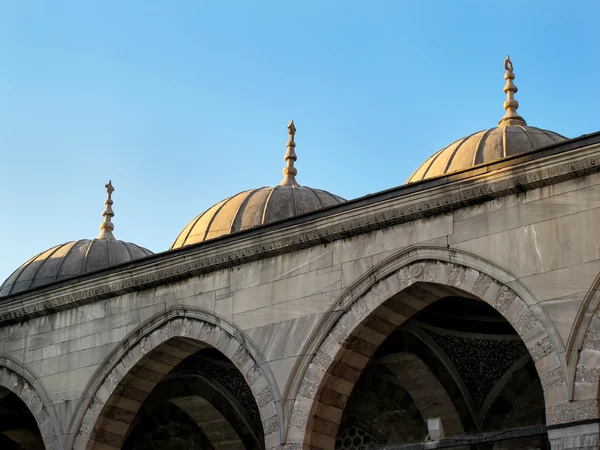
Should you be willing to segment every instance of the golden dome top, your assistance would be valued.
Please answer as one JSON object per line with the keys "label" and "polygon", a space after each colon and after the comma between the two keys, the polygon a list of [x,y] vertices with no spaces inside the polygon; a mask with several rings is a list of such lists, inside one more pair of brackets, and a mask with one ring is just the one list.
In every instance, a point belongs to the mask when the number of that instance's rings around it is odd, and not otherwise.
{"label": "golden dome top", "polygon": [[114,215],[112,208],[112,194],[115,190],[110,180],[106,187],[108,196],[105,202],[104,219],[100,226],[101,231],[96,239],[82,239],[55,246],[35,256],[22,265],[9,276],[0,287],[0,297],[13,294],[56,282],[75,277],[152,255],[152,252],[135,244],[116,240],[113,234],[114,226],[111,220]]}
{"label": "golden dome top", "polygon": [[513,82],[515,78],[512,61],[508,55],[504,62],[506,84],[503,90],[507,95],[507,99],[504,103],[505,114],[499,122],[498,126],[485,130],[480,131],[456,141],[436,153],[425,161],[409,178],[405,183],[411,183],[441,176],[473,167],[481,164],[485,164],[515,155],[539,149],[568,139],[557,133],[527,125],[524,119],[516,112],[520,104],[513,98],[518,89]]}
{"label": "golden dome top", "polygon": [[299,185],[296,180],[297,170],[293,165],[297,159],[294,138],[296,131],[295,123],[291,121],[288,126],[288,135],[287,150],[285,156],[286,166],[283,170],[284,177],[279,185],[272,187],[264,187],[241,192],[218,203],[196,217],[182,230],[170,248],[174,249],[202,242],[210,239],[293,217],[344,202],[343,198],[322,190]]}

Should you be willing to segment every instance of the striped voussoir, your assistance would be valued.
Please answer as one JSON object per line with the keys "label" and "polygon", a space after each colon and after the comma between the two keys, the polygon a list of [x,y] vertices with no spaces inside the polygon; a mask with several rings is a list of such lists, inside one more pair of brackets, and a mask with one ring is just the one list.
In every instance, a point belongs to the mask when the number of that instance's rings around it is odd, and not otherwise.
{"label": "striped voussoir", "polygon": [[[395,268],[374,282],[359,295],[345,302],[345,312],[323,338],[309,365],[297,394],[287,442],[308,444],[314,450],[334,450],[338,429],[347,400],[363,370],[377,349],[390,334],[421,309],[441,298],[449,296],[464,296],[481,299],[491,305],[509,321],[527,346],[534,361],[544,360],[543,364],[536,364],[539,376],[543,379],[550,371],[562,369],[552,341],[539,317],[515,291],[489,274],[474,268],[441,260],[423,259]],[[561,383],[549,384],[549,389],[565,389],[564,377]]]}
{"label": "striped voussoir", "polygon": [[103,450],[120,449],[124,442],[132,422],[143,403],[157,384],[177,365],[189,356],[206,347],[213,347],[220,351],[240,370],[256,399],[261,398],[262,405],[259,409],[266,439],[280,429],[274,400],[272,395],[265,402],[263,393],[266,388],[272,389],[261,364],[253,357],[251,352],[232,333],[213,323],[194,317],[186,317],[174,316],[152,328],[134,334],[141,337],[122,355],[111,363],[99,386],[93,394],[84,414],[73,448],[81,450],[86,449],[99,449]]}
{"label": "striped voussoir", "polygon": [[567,402],[560,408],[553,408],[549,421],[557,422],[566,416],[576,418],[575,420],[584,420],[597,418],[600,413],[600,401],[598,400],[600,392],[600,369],[597,362],[600,361],[600,332],[596,331],[600,329],[600,310],[596,310],[589,327],[584,336],[575,372],[573,392],[576,401]]}

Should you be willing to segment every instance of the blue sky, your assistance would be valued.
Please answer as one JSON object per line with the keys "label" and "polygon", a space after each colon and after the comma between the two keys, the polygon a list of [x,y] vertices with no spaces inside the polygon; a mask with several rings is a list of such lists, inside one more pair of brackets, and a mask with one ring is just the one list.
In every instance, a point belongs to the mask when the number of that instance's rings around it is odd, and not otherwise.
{"label": "blue sky", "polygon": [[597,2],[529,1],[514,2],[468,1],[238,1],[0,1],[0,153],[3,230],[1,237],[0,280],[33,255],[56,244],[98,235],[107,179],[114,183],[115,236],[119,239],[135,242],[157,252],[166,250],[189,220],[219,200],[243,190],[280,183],[289,119],[297,125],[298,182],[352,198],[400,185],[429,155],[460,137],[496,125],[503,114],[503,58],[509,52],[514,63],[521,113],[528,123],[572,137],[600,130],[600,58],[600,7]]}

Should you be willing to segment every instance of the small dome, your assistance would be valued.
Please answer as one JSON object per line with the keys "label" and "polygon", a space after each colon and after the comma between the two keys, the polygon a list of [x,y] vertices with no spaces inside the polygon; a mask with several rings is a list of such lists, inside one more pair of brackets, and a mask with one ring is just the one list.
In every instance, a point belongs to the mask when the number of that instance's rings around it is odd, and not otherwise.
{"label": "small dome", "polygon": [[344,202],[342,198],[325,191],[301,186],[274,186],[245,191],[224,200],[213,206],[190,222],[179,235],[170,249],[174,249],[204,241],[224,235],[285,219]]}
{"label": "small dome", "polygon": [[448,146],[442,149],[426,160],[411,176],[406,183],[420,181],[467,169],[477,165],[484,164],[522,153],[528,152],[566,140],[564,136],[553,132],[529,126],[506,126],[504,127],[496,127],[481,131],[456,141]]}
{"label": "small dome", "polygon": [[0,296],[5,296],[92,272],[152,255],[151,251],[133,244],[117,240],[101,239],[95,239],[89,240],[85,239],[66,243],[53,247],[48,250],[37,255],[18,268],[0,287]]}
{"label": "small dome", "polygon": [[301,186],[297,183],[295,177],[297,173],[294,163],[297,159],[295,152],[295,145],[294,138],[296,129],[292,120],[288,126],[289,136],[285,158],[287,165],[283,170],[284,178],[280,185],[272,187],[266,187],[245,191],[221,201],[193,219],[183,230],[170,248],[175,249],[194,244],[218,237],[311,212],[326,207],[344,202],[343,198],[322,190]]}
{"label": "small dome", "polygon": [[78,276],[152,255],[152,252],[135,244],[116,240],[113,234],[114,226],[111,220],[114,215],[112,208],[113,202],[111,196],[114,189],[110,181],[106,186],[108,197],[105,202],[104,219],[100,226],[101,231],[97,238],[92,240],[86,239],[74,241],[53,247],[37,255],[18,268],[0,287],[0,297],[5,296]]}
{"label": "small dome", "polygon": [[517,112],[519,103],[514,99],[514,95],[518,90],[513,81],[515,77],[509,56],[504,61],[506,84],[503,91],[507,94],[507,99],[504,103],[505,114],[496,127],[481,131],[460,139],[440,150],[424,162],[409,178],[406,183],[416,182],[471,168],[477,165],[485,164],[505,158],[535,150],[567,140],[567,138],[557,133],[527,125],[525,121]]}

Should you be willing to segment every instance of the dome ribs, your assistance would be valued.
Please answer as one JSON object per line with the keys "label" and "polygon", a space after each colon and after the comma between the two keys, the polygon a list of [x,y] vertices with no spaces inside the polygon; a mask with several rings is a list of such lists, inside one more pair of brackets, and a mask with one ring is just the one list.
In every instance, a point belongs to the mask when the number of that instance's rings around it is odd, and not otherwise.
{"label": "dome ribs", "polygon": [[[33,274],[26,288],[24,289],[28,289],[31,287],[35,280],[41,269],[47,262],[64,244],[62,245],[58,245],[54,247],[49,255],[45,258],[42,261]],[[16,283],[14,283],[12,287],[14,287]],[[37,261],[37,259],[33,261],[33,262]]]}
{"label": "dome ribs", "polygon": [[[329,192],[304,186],[277,185],[272,187],[262,187],[257,189],[243,191],[214,205],[192,221],[183,230],[172,245],[171,250],[202,242],[225,235],[241,231],[304,214],[332,205],[343,203],[344,199]],[[211,212],[215,211],[214,215],[201,221],[200,218]],[[181,238],[185,232],[186,238]]]}
{"label": "dome ribs", "polygon": [[215,219],[220,212],[226,205],[234,196],[230,196],[230,197],[223,201],[213,214],[211,218],[210,218],[205,230],[203,239],[201,240],[206,240],[207,237],[215,220]]}
{"label": "dome ribs", "polygon": [[238,206],[235,213],[230,221],[229,232],[230,233],[237,231],[234,227],[235,227],[237,219],[240,213],[240,211],[244,211],[247,204],[248,204],[249,198],[251,198],[257,190],[250,190],[242,192],[240,195],[246,193],[246,195],[242,201]]}
{"label": "dome ribs", "polygon": [[[320,198],[315,189],[309,188],[308,188],[312,193],[316,199],[321,209],[322,208],[324,207],[323,203]],[[331,194],[333,198],[333,196],[331,193],[330,196]]]}
{"label": "dome ribs", "polygon": [[[129,256],[130,260],[132,260],[136,259],[133,255],[128,245],[121,241],[119,241],[120,245],[122,245],[125,249],[127,253]],[[134,244],[138,249],[140,249],[140,247]],[[109,262],[110,260],[110,252],[109,254]],[[110,250],[110,244],[109,246],[109,252]],[[144,253],[143,251],[142,253]]]}
{"label": "dome ribs", "polygon": [[[520,125],[518,125],[518,129],[519,127],[523,132],[527,138],[530,143],[532,151],[534,148],[535,150],[535,146],[534,144],[526,131],[525,127]],[[534,128],[536,127],[531,127]]]}
{"label": "dome ribs", "polygon": [[[519,154],[526,153],[567,139],[556,133],[530,126],[515,126],[495,127],[487,130],[478,132],[456,141],[440,150],[424,162],[413,174],[405,184],[425,180],[468,169],[482,164],[486,164]],[[435,161],[445,152],[452,152],[443,168],[439,164],[435,167]],[[481,133],[481,137],[477,139],[477,133]],[[471,157],[469,152],[473,152]]]}
{"label": "dome ribs", "polygon": [[62,267],[64,262],[69,256],[75,247],[77,243],[77,241],[72,241],[72,242],[64,244],[63,243],[63,247],[65,245],[71,244],[71,246],[67,251],[57,266],[53,279],[53,283],[54,282],[58,281],[60,270]]}
{"label": "dome ribs", "polygon": [[87,273],[87,267],[88,257],[92,247],[94,240],[90,240],[87,248],[85,252],[84,256],[82,260],[82,266],[80,271],[81,275]]}
{"label": "dome ribs", "polygon": [[448,159],[446,166],[443,173],[448,173],[450,169],[452,163],[456,155],[459,151],[465,142],[466,142],[473,136],[480,132],[478,131],[462,139],[462,141],[456,146]]}
{"label": "dome ribs", "polygon": [[557,141],[553,135],[557,133],[549,132],[546,130],[535,127],[529,127],[535,129],[541,132],[547,136],[555,143],[557,143],[561,141]]}
{"label": "dome ribs", "polygon": [[473,162],[472,165],[474,166],[479,164],[483,162],[483,149],[485,145],[485,141],[486,141],[489,135],[494,129],[494,128],[484,131],[481,137],[476,146],[473,158]]}
{"label": "dome ribs", "polygon": [[272,196],[276,189],[280,187],[281,186],[276,186],[271,189],[271,190],[263,206],[262,217],[261,221],[259,225],[263,225],[266,223],[266,219],[268,207]]}

